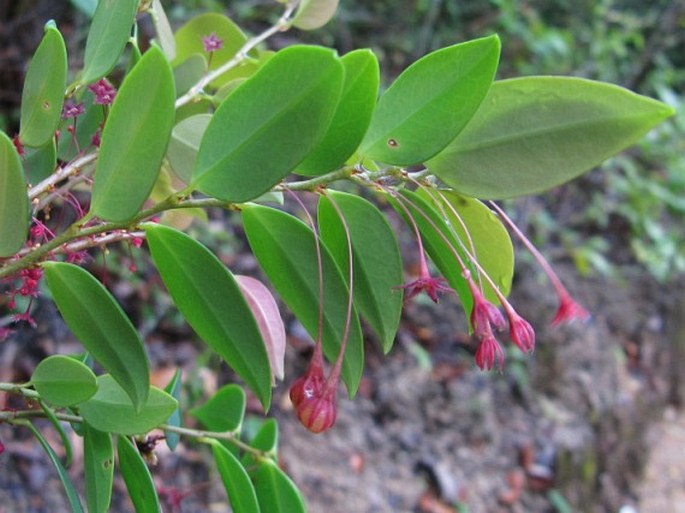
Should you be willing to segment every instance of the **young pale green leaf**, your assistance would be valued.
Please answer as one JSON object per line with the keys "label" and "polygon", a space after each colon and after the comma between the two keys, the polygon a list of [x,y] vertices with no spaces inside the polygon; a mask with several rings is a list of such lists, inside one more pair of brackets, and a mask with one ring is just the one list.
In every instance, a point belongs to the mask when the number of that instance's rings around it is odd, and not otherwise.
{"label": "young pale green leaf", "polygon": [[68,501],[72,511],[72,513],[83,513],[83,510],[78,493],[66,470],[50,445],[37,428],[31,422],[26,422],[26,425],[31,431],[47,454],[51,462],[57,471],[59,477],[66,491]]}
{"label": "young pale green leaf", "polygon": [[338,6],[339,0],[302,0],[292,20],[292,24],[296,27],[303,30],[313,30],[322,27],[332,19]]}
{"label": "young pale green leaf", "polygon": [[167,393],[155,387],[150,387],[147,401],[140,411],[136,411],[130,399],[124,390],[109,374],[97,377],[98,390],[92,398],[80,405],[80,411],[84,419],[93,427],[101,431],[127,435],[143,434],[166,422],[178,406],[178,402]]}
{"label": "young pale green leaf", "polygon": [[[170,382],[165,386],[164,391],[173,397],[180,406],[181,382],[182,373],[180,368],[177,368]],[[170,431],[165,431],[165,441],[170,450],[174,451],[180,440],[180,436],[178,433]],[[182,419],[179,405],[174,411],[167,421],[168,426],[180,427],[182,424]]]}
{"label": "young pale green leaf", "polygon": [[174,126],[167,151],[167,158],[175,174],[186,183],[190,183],[193,167],[194,167],[201,141],[205,131],[212,117],[210,114],[197,114],[184,119]]}
{"label": "young pale green leaf", "polygon": [[131,31],[138,5],[140,0],[100,0],[96,9],[87,38],[84,59],[84,68],[80,80],[81,84],[89,84],[107,75],[114,67],[118,61],[131,35]]}
{"label": "young pale green leaf", "polygon": [[14,145],[7,135],[0,131],[0,257],[8,257],[14,255],[24,244],[28,235],[29,223],[28,216],[29,212],[28,195],[22,169],[22,163]]}
{"label": "young pale green leaf", "polygon": [[43,146],[39,148],[25,148],[25,154],[23,162],[24,174],[28,183],[33,184],[37,184],[52,174],[55,170],[57,159],[56,147],[54,139],[51,139]]}
{"label": "young pale green leaf", "polygon": [[244,202],[255,198],[266,192],[281,180],[299,164],[323,137],[337,106],[343,79],[343,66],[332,50],[311,46],[292,46],[278,52],[251,77],[226,98],[214,114],[203,137],[192,178],[192,185],[207,195],[231,202]]}
{"label": "young pale green leaf", "polygon": [[130,321],[116,301],[101,283],[81,267],[72,264],[60,262],[47,262],[43,264],[48,286],[55,302],[66,323],[86,349],[112,376],[126,391],[138,412],[145,403],[149,387],[149,365],[143,344]]}
{"label": "young pale green leaf", "polygon": [[31,383],[42,398],[57,407],[72,406],[87,400],[95,394],[97,389],[96,376],[88,366],[70,357],[62,355],[52,355],[41,361],[36,367],[31,377]]}
{"label": "young pale green leaf", "polygon": [[399,288],[403,282],[403,272],[402,261],[397,241],[392,229],[383,215],[373,204],[356,195],[333,191],[328,191],[328,197],[322,197],[319,203],[318,218],[322,240],[328,248],[344,274],[349,265],[347,241],[342,221],[330,201],[335,201],[342,213],[349,229],[352,242],[354,270],[354,299],[355,305],[377,335],[386,354],[392,347],[401,316],[403,293]]}
{"label": "young pale green leaf", "polygon": [[171,61],[176,57],[176,48],[174,34],[162,4],[160,0],[153,0],[151,10],[153,21],[159,44],[168,60]]}
{"label": "young pale green leaf", "polygon": [[379,83],[379,70],[377,58],[374,53],[367,49],[360,49],[349,53],[340,58],[345,70],[345,78],[340,100],[328,129],[322,140],[297,168],[296,172],[305,175],[319,175],[337,168],[345,162],[354,152],[362,140],[371,120],[375,106]]}
{"label": "young pale green leaf", "polygon": [[190,415],[197,419],[209,430],[219,432],[239,430],[242,424],[245,413],[246,401],[245,393],[240,385],[233,384],[229,384],[222,387],[209,399],[204,404],[189,411]]}
{"label": "young pale green leaf", "polygon": [[204,246],[181,232],[165,226],[149,224],[144,227],[154,262],[175,304],[199,336],[220,356],[231,366],[259,398],[266,410],[269,406],[271,397],[271,373],[268,355],[257,324],[239,287],[230,271]]}
{"label": "young pale green leaf", "polygon": [[467,124],[485,97],[494,77],[499,60],[500,42],[498,36],[494,35],[434,51],[420,59],[404,71],[380,98],[368,130],[359,150],[360,156],[395,165],[408,165],[420,163],[435,155],[449,144]]}
{"label": "young pale green leaf", "polygon": [[[463,196],[451,191],[443,190],[438,191],[423,189],[416,193],[448,220],[448,226],[452,228],[452,234],[459,238],[473,255],[477,258],[479,263],[499,288],[500,292],[506,296],[510,291],[514,270],[514,249],[508,232],[499,219],[488,207],[476,199]],[[481,279],[483,290],[487,299],[496,304],[500,303],[490,285],[485,280]],[[475,280],[481,275],[476,271],[473,275]]]}
{"label": "young pale green leaf", "polygon": [[109,509],[111,498],[113,482],[114,458],[114,453],[112,439],[109,433],[99,431],[90,426],[87,422],[83,422],[84,472],[86,502],[88,513],[106,513]]}
{"label": "young pale green leaf", "polygon": [[306,513],[305,504],[300,492],[295,485],[290,479],[275,463],[270,460],[263,460],[259,465],[252,477],[255,485],[255,488],[261,511],[272,513]]}
{"label": "young pale green leaf", "polygon": [[675,112],[669,106],[614,85],[572,77],[526,77],[496,82],[479,110],[467,127],[447,148],[427,163],[428,168],[460,193],[481,198],[508,198],[540,192],[570,180],[595,166],[610,156],[633,144],[656,125]]}
{"label": "young pale green leaf", "polygon": [[214,458],[228,497],[233,513],[260,513],[260,509],[254,487],[245,469],[236,457],[216,440],[212,440],[211,444]]}
{"label": "young pale green leaf", "polygon": [[38,147],[44,146],[52,138],[59,124],[66,86],[67,70],[67,55],[64,41],[53,21],[45,26],[45,34],[30,63],[26,75],[22,95],[19,139],[25,146]]}
{"label": "young pale green leaf", "polygon": [[[278,293],[313,338],[317,338],[320,299],[319,292],[319,275],[314,234],[308,226],[293,216],[276,209],[259,205],[250,204],[243,207],[243,224],[251,248],[260,265]],[[335,361],[339,352],[346,321],[349,292],[345,279],[325,245],[321,244],[324,286],[322,340],[324,353],[330,361]],[[362,335],[357,313],[353,310],[346,351],[342,368],[342,376],[351,398],[356,393],[362,373],[364,356]]]}
{"label": "young pale green leaf", "polygon": [[272,385],[276,379],[283,380],[284,376],[284,363],[286,344],[286,338],[285,327],[275,299],[267,287],[258,280],[252,277],[235,275],[235,277],[246,300],[256,320],[267,350],[272,374]]}
{"label": "young pale green leaf", "polygon": [[131,440],[127,437],[119,436],[117,446],[119,469],[134,507],[136,513],[161,513],[162,511],[154,481],[144,460]]}
{"label": "young pale green leaf", "polygon": [[[234,57],[247,40],[246,36],[238,26],[226,16],[216,13],[204,13],[192,19],[176,31],[175,35],[176,51],[176,58],[171,62],[173,66],[180,65],[190,58],[197,56],[209,57],[209,53],[205,51],[203,39],[213,34],[222,41],[221,48],[212,53],[209,70],[213,70],[221,66]],[[218,88],[233,79],[225,73],[211,82],[211,87]]]}
{"label": "young pale green leaf", "polygon": [[[173,73],[176,89],[177,98],[184,94],[196,83],[202,78],[207,71],[207,61],[203,55],[193,54],[184,61],[178,64],[173,67]],[[177,120],[179,119],[177,114]]]}
{"label": "young pale green leaf", "polygon": [[126,77],[116,96],[102,134],[99,158],[94,179],[91,210],[102,219],[117,222],[124,221],[136,214],[149,195],[157,177],[173,127],[175,92],[171,68],[159,47],[152,46]]}
{"label": "young pale green leaf", "polygon": [[[263,452],[268,457],[272,459],[275,463],[278,463],[278,425],[276,419],[270,418],[264,420],[255,436],[250,441],[250,446]],[[245,452],[241,461],[242,465],[246,468],[251,468],[259,463],[250,452]]]}

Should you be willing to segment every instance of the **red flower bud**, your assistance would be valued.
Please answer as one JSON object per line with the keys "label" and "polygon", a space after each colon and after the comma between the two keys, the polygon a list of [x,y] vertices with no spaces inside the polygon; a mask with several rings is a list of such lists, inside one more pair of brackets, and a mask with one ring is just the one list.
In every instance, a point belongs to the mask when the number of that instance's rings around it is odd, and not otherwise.
{"label": "red flower bud", "polygon": [[332,427],[336,421],[337,409],[335,395],[335,391],[330,391],[327,386],[325,391],[320,395],[310,397],[305,395],[296,407],[296,411],[299,419],[303,426],[313,433],[317,434],[325,431]]}
{"label": "red flower bud", "polygon": [[481,370],[491,370],[496,364],[501,372],[504,360],[504,352],[499,344],[492,334],[489,334],[482,339],[476,353],[475,358],[476,363]]}

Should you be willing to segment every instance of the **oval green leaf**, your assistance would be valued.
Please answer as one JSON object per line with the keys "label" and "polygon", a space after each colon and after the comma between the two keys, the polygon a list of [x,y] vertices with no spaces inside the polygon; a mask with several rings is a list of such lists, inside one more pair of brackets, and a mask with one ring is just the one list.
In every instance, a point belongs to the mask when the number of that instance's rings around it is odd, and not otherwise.
{"label": "oval green leaf", "polygon": [[117,63],[131,35],[131,31],[138,5],[140,0],[100,0],[96,9],[87,38],[84,59],[84,69],[79,82],[86,84],[96,81],[109,73]]}
{"label": "oval green leaf", "polygon": [[259,398],[265,409],[269,408],[271,397],[271,373],[268,355],[257,324],[239,287],[230,271],[204,246],[181,232],[165,226],[149,224],[144,226],[153,260],[175,304],[197,334],[222,358],[231,366]]}
{"label": "oval green leaf", "polygon": [[347,54],[340,59],[345,69],[345,78],[340,99],[333,118],[323,139],[297,168],[297,173],[305,175],[319,175],[337,168],[352,156],[362,140],[371,120],[375,106],[379,83],[379,70],[378,61],[374,53],[367,49],[360,49]]}
{"label": "oval green leaf", "polygon": [[93,428],[85,421],[83,424],[84,470],[86,503],[89,513],[106,513],[109,509],[112,494],[114,461],[114,450],[111,435]]}
{"label": "oval green leaf", "polygon": [[38,147],[44,146],[52,138],[59,124],[66,86],[67,70],[67,55],[64,41],[53,21],[45,26],[45,34],[30,63],[27,72],[22,93],[20,127],[19,139],[25,146]]}
{"label": "oval green leaf", "polygon": [[26,179],[29,184],[37,184],[52,174],[55,170],[57,159],[57,153],[54,139],[48,141],[45,145],[39,148],[25,148],[25,154],[23,162],[23,166]]}
{"label": "oval green leaf", "polygon": [[[308,226],[290,214],[265,206],[251,204],[244,206],[242,213],[244,228],[251,248],[261,267],[280,296],[312,337],[317,338],[319,303],[319,277],[314,234]],[[329,360],[334,361],[338,355],[345,326],[349,293],[345,279],[325,245],[321,244],[324,282],[323,351]],[[351,398],[356,393],[362,373],[364,356],[362,335],[357,313],[353,310],[347,346],[342,368],[342,376]]]}
{"label": "oval green leaf", "polygon": [[343,67],[333,51],[325,48],[309,46],[293,46],[280,51],[224,100],[215,113],[203,137],[192,178],[192,185],[205,194],[225,201],[244,202],[255,198],[266,192],[281,180],[299,164],[323,137],[335,111],[342,86]]}
{"label": "oval green leaf", "polygon": [[[164,391],[173,397],[179,405],[174,411],[167,421],[168,426],[180,427],[182,424],[182,420],[180,408],[181,380],[182,374],[181,369],[177,368],[170,382],[165,386]],[[165,431],[165,441],[170,450],[174,451],[180,440],[180,436],[178,433],[170,431]]]}
{"label": "oval green leaf", "polygon": [[29,223],[29,209],[28,194],[23,174],[21,161],[14,145],[10,139],[5,133],[0,131],[0,257],[8,257],[14,255],[24,244],[28,235]]}
{"label": "oval green leaf", "polygon": [[193,168],[195,163],[202,138],[209,123],[212,117],[210,114],[197,114],[184,119],[174,126],[167,151],[167,157],[174,172],[178,177],[186,183],[190,183]]}
{"label": "oval green leaf", "polygon": [[217,441],[213,439],[211,443],[213,455],[233,512],[236,513],[260,513],[259,505],[254,487],[246,471],[237,458]]}
{"label": "oval green leaf", "polygon": [[200,421],[207,429],[218,432],[233,431],[238,431],[242,424],[245,413],[246,403],[246,397],[242,387],[236,384],[229,384],[222,387],[209,399],[204,404],[189,411],[190,415]]}
{"label": "oval green leaf", "polygon": [[169,61],[172,61],[176,55],[176,48],[174,34],[163,6],[160,0],[152,0],[151,13],[157,35],[157,39],[166,56]]}
{"label": "oval green leaf", "polygon": [[144,460],[131,440],[123,436],[118,437],[117,449],[119,469],[124,481],[136,513],[161,513],[162,511],[154,481],[148,468]]}
{"label": "oval green leaf", "polygon": [[46,358],[37,365],[31,377],[31,383],[42,398],[57,407],[73,406],[85,401],[94,395],[97,389],[96,376],[88,366],[70,357],[62,355],[54,355]]}
{"label": "oval green leaf", "polygon": [[[354,301],[357,308],[376,334],[386,354],[392,347],[401,316],[403,295],[400,287],[403,282],[403,268],[398,243],[391,227],[381,212],[371,203],[356,195],[333,191],[326,193],[335,201],[342,213],[350,232],[352,242],[354,270]],[[322,196],[319,203],[318,218],[322,239],[330,251],[344,275],[349,264],[347,241],[343,225],[329,198]]]}
{"label": "oval green leaf", "polygon": [[471,196],[490,199],[507,198],[537,193],[568,181],[589,170],[610,156],[633,144],[656,125],[674,113],[672,108],[655,100],[638,95],[618,86],[573,77],[527,77],[496,82],[479,110],[467,127],[446,149],[427,163],[429,169],[458,192]]}
{"label": "oval green leaf", "polygon": [[334,15],[340,0],[302,0],[292,20],[292,24],[296,27],[303,30],[312,30],[320,28],[330,21]]}
{"label": "oval green leaf", "polygon": [[274,463],[270,460],[263,460],[253,475],[254,484],[261,511],[272,513],[306,513],[304,501],[298,489],[286,474]]}
{"label": "oval green leaf", "polygon": [[104,220],[117,222],[125,221],[136,214],[149,195],[157,177],[173,126],[175,93],[171,69],[159,47],[152,46],[126,77],[116,96],[102,134],[100,150],[93,186],[91,211]]}
{"label": "oval green leaf", "polygon": [[[269,418],[262,422],[257,433],[250,441],[250,446],[261,451],[276,463],[278,463],[278,445],[279,435],[277,419]],[[245,452],[240,463],[246,468],[250,468],[258,464],[257,459],[249,452]]]}
{"label": "oval green leaf", "polygon": [[139,412],[135,410],[130,399],[122,387],[108,374],[97,377],[98,391],[92,398],[80,405],[80,412],[85,420],[93,427],[101,431],[127,435],[143,434],[166,422],[178,406],[177,401],[167,393],[155,387],[150,387],[147,401]]}
{"label": "oval green leaf", "polygon": [[55,302],[66,323],[77,338],[96,361],[101,364],[124,389],[135,406],[136,411],[140,411],[147,398],[149,386],[149,365],[143,344],[130,321],[116,301],[100,282],[79,266],[61,262],[47,262],[43,264],[48,286]]}
{"label": "oval green leaf", "polygon": [[500,42],[498,36],[494,35],[434,51],[417,61],[404,71],[380,98],[369,128],[359,151],[361,157],[401,166],[420,163],[432,157],[447,146],[467,124],[485,97],[494,77],[499,60]]}

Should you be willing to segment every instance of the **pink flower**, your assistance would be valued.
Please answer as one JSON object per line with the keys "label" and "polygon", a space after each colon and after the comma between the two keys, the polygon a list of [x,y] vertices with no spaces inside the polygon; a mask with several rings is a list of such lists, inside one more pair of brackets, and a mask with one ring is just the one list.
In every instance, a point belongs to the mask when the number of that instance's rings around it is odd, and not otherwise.
{"label": "pink flower", "polygon": [[552,326],[557,326],[563,323],[570,323],[578,319],[585,322],[591,318],[590,312],[588,311],[578,303],[567,293],[559,294],[560,303],[555,316],[552,322]]}
{"label": "pink flower", "polygon": [[20,157],[24,157],[25,155],[25,151],[23,145],[20,140],[18,135],[14,137],[13,137],[12,141]]}
{"label": "pink flower", "polygon": [[497,364],[498,370],[502,371],[504,360],[504,354],[503,350],[498,342],[491,333],[485,336],[481,339],[480,344],[476,352],[475,359],[476,363],[481,370],[491,370]]}
{"label": "pink flower", "polygon": [[321,433],[329,429],[334,425],[337,415],[337,409],[335,393],[335,389],[326,386],[323,393],[310,397],[304,397],[301,402],[297,405],[296,410],[300,422],[311,432],[317,434]]}
{"label": "pink flower", "polygon": [[222,49],[223,45],[223,40],[217,36],[215,32],[212,32],[210,35],[202,38],[202,41],[205,52],[211,53]]}
{"label": "pink flower", "polygon": [[84,105],[82,102],[78,104],[71,100],[67,100],[63,105],[61,116],[62,119],[75,118],[84,113]]}
{"label": "pink flower", "polygon": [[101,143],[101,129],[98,129],[93,135],[91,138],[91,144],[95,147],[99,148]]}
{"label": "pink flower", "polygon": [[405,302],[410,300],[422,292],[424,292],[430,297],[433,302],[438,303],[438,293],[449,292],[452,290],[446,285],[446,281],[442,277],[435,278],[429,275],[425,277],[420,277],[399,287],[405,289]]}
{"label": "pink flower", "polygon": [[94,104],[105,105],[109,105],[113,103],[117,90],[104,78],[103,78],[87,87],[95,95]]}
{"label": "pink flower", "polygon": [[513,343],[524,353],[532,351],[535,346],[535,332],[531,324],[516,313],[512,308],[507,313],[509,319],[510,331],[510,336]]}
{"label": "pink flower", "polygon": [[504,317],[498,308],[493,304],[485,299],[483,294],[474,283],[472,279],[468,279],[468,283],[473,299],[473,306],[470,317],[470,321],[476,337],[480,339],[491,333],[491,326],[494,326],[497,331],[502,330],[506,324]]}

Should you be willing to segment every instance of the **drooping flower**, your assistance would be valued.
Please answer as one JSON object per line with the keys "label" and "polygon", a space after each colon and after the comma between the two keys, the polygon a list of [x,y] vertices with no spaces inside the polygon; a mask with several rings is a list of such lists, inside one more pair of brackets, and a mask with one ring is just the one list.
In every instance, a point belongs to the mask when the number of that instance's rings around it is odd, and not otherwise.
{"label": "drooping flower", "polygon": [[467,281],[473,300],[473,305],[470,317],[471,325],[477,338],[482,338],[491,333],[493,325],[496,330],[501,330],[506,326],[506,322],[501,312],[495,305],[488,301],[472,279],[469,277]]}
{"label": "drooping flower", "polygon": [[208,35],[202,38],[202,41],[205,52],[211,53],[222,49],[223,45],[223,39],[219,38],[215,32],[213,32]]}
{"label": "drooping flower", "polygon": [[296,407],[298,418],[303,425],[311,432],[317,434],[324,432],[333,426],[336,420],[337,412],[335,386],[331,386],[327,383],[322,392],[312,396],[307,396],[306,393]]}
{"label": "drooping flower", "polygon": [[101,143],[101,129],[98,129],[93,135],[91,138],[91,143],[94,147],[99,148]]}
{"label": "drooping flower", "polygon": [[438,293],[451,292],[452,288],[448,287],[445,279],[441,277],[434,277],[430,274],[425,256],[421,251],[419,278],[400,286],[405,290],[405,294],[404,298],[405,302],[410,300],[422,292],[425,292],[433,302],[438,303]]}
{"label": "drooping flower", "polygon": [[509,322],[510,330],[510,336],[513,343],[524,353],[526,353],[534,350],[535,344],[535,332],[531,324],[519,315],[514,309],[510,307],[506,309]]}
{"label": "drooping flower", "polygon": [[559,296],[560,303],[555,316],[552,322],[552,326],[557,326],[563,323],[570,323],[576,320],[587,321],[591,318],[591,313],[574,300],[568,293],[564,291]]}
{"label": "drooping flower", "polygon": [[61,118],[64,119],[75,118],[84,113],[84,103],[76,103],[72,100],[66,100],[63,105],[61,114]]}
{"label": "drooping flower", "polygon": [[113,103],[117,91],[107,79],[103,78],[87,87],[94,95],[94,104],[105,105],[109,105]]}
{"label": "drooping flower", "polygon": [[476,363],[481,370],[491,370],[497,365],[499,371],[501,372],[504,364],[504,353],[502,348],[499,343],[491,333],[481,338],[475,357]]}

